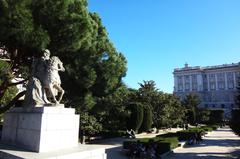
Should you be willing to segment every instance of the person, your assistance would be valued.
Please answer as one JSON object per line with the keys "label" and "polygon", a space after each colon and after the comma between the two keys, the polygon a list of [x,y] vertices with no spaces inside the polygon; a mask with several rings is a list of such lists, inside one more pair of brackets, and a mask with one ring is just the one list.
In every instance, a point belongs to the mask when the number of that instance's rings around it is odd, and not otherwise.
{"label": "person", "polygon": [[135,139],[136,138],[135,133],[133,129],[130,130],[131,137]]}

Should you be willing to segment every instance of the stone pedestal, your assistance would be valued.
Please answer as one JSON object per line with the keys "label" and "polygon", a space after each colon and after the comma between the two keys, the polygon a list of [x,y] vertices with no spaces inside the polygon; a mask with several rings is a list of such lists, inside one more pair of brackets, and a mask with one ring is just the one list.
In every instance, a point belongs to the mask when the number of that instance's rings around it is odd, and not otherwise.
{"label": "stone pedestal", "polygon": [[79,115],[75,115],[75,110],[71,108],[57,107],[35,107],[28,110],[21,108],[15,108],[6,113],[4,117],[4,121],[2,135],[2,142],[3,142],[9,145],[13,145],[28,150],[36,152],[45,152],[66,149],[79,146],[78,145],[79,119]]}

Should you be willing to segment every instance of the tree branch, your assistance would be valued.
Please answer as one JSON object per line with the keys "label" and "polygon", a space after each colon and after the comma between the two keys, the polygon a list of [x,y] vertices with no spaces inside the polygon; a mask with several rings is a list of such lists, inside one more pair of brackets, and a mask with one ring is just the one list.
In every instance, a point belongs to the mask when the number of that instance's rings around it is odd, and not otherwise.
{"label": "tree branch", "polygon": [[18,100],[20,98],[24,95],[25,95],[26,91],[21,91],[23,92],[18,93],[6,106],[0,107],[0,113],[4,113],[5,112],[11,108],[15,106],[14,105]]}

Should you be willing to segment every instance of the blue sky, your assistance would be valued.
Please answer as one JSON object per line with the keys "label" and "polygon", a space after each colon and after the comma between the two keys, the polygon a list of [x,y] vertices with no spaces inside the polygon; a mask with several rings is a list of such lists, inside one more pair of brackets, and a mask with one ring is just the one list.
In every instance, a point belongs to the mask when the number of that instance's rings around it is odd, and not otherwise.
{"label": "blue sky", "polygon": [[118,51],[123,53],[129,63],[127,64],[128,70],[124,81],[130,88],[138,88],[140,83],[144,80],[154,80],[160,90],[171,93],[173,90],[173,73],[174,68],[183,67],[186,62],[191,66],[207,66],[240,62],[240,0],[89,0],[88,7],[91,12],[97,12],[100,16],[104,25],[109,33],[109,37],[114,44]]}

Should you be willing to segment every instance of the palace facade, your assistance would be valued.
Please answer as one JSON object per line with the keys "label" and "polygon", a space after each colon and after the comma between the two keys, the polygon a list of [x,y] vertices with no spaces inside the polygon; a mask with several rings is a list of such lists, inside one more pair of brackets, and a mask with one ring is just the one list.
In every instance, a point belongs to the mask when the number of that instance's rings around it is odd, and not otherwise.
{"label": "palace facade", "polygon": [[202,67],[198,66],[194,67],[190,67],[186,63],[184,68],[176,68],[173,73],[174,75],[174,93],[183,100],[187,94],[194,93],[198,95],[201,100],[201,104],[198,106],[202,108],[213,109],[222,109],[225,111],[225,115],[228,116],[231,114],[232,109],[236,108],[235,99],[237,92],[238,81],[240,76],[240,63],[231,63],[233,64],[228,64],[212,66]]}

